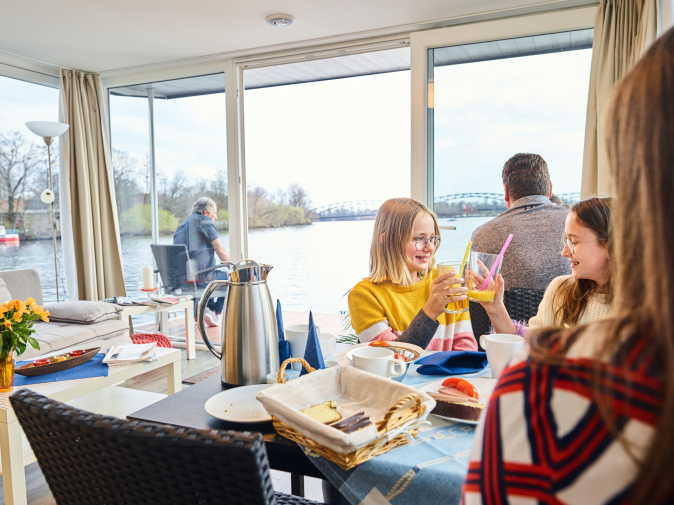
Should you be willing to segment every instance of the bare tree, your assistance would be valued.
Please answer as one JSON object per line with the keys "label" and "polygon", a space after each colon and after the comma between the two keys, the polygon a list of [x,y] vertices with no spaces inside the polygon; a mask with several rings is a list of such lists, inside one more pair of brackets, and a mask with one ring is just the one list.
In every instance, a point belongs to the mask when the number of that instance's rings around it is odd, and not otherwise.
{"label": "bare tree", "polygon": [[305,189],[297,184],[291,184],[288,189],[288,205],[303,208],[309,210],[311,203],[308,194]]}
{"label": "bare tree", "polygon": [[111,161],[115,188],[115,193],[117,202],[118,214],[133,207],[135,205],[143,202],[141,197],[145,192],[141,186],[143,182],[144,173],[139,164],[138,160],[132,157],[125,151],[113,148]]}
{"label": "bare tree", "polygon": [[[44,171],[46,176],[45,164],[46,160],[45,152],[36,145],[29,141],[18,131],[0,133],[0,198],[7,201],[7,220],[10,227],[15,228],[17,220],[20,202],[25,199],[26,188],[31,179],[36,177]],[[45,184],[40,187],[46,188]]]}

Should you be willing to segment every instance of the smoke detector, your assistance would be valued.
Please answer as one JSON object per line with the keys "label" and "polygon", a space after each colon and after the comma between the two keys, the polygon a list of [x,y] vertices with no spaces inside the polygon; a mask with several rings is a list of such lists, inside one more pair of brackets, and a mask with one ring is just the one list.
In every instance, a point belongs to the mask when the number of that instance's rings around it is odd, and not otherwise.
{"label": "smoke detector", "polygon": [[266,16],[266,20],[270,25],[283,27],[284,26],[288,26],[293,23],[294,17],[291,15],[283,13],[277,13]]}

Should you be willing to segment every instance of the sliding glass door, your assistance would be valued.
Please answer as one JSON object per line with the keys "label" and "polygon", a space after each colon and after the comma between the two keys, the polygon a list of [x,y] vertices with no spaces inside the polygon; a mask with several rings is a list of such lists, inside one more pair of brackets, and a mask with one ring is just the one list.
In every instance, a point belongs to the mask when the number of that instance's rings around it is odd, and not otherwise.
{"label": "sliding glass door", "polygon": [[[533,21],[519,30],[545,30],[546,25],[550,31],[515,37],[504,34],[517,31],[510,20],[486,23],[482,33],[478,24],[470,36],[483,40],[466,43],[459,42],[469,34],[450,29],[440,31],[440,37],[417,48],[419,56],[423,55],[423,72],[418,72],[417,77],[424,76],[423,127],[425,144],[415,146],[425,151],[423,156],[425,183],[421,195],[439,216],[443,227],[442,257],[460,257],[474,229],[505,209],[501,172],[505,161],[518,152],[538,153],[548,162],[555,195],[568,205],[579,199],[586,110],[591,58],[592,28],[582,28],[590,19],[583,15],[565,25],[579,29],[563,30],[549,14],[538,24]],[[443,36],[452,43],[442,44]]]}

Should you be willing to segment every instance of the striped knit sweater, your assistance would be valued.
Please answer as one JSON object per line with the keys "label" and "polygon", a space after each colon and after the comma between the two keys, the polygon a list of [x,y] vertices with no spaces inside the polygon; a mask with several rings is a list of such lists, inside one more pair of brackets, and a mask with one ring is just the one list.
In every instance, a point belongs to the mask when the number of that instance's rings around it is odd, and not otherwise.
{"label": "striped knit sweater", "polygon": [[[387,281],[375,284],[368,279],[361,280],[349,293],[349,310],[352,324],[361,342],[366,342],[377,338],[386,340],[395,339],[408,329],[413,322],[418,326],[420,312],[430,293],[432,281],[436,275],[430,275],[412,286],[404,287]],[[477,344],[472,331],[469,312],[459,314],[441,314],[436,321],[428,320],[433,324],[425,325],[427,333],[422,341],[429,342],[426,349],[439,351],[456,350],[477,350]],[[421,318],[425,317],[422,312]]]}
{"label": "striped knit sweater", "polygon": [[[562,366],[535,364],[525,358],[506,368],[500,377],[478,428],[464,488],[464,505],[534,505],[542,503],[556,505],[606,504],[615,505],[628,503],[628,495],[637,472],[637,467],[620,439],[615,438],[601,416],[592,380],[593,367],[597,364],[589,358],[598,344],[595,334],[591,332],[593,325],[571,349]],[[663,397],[663,383],[654,373],[649,359],[645,358],[648,343],[645,338],[623,345],[625,359],[620,364],[603,362],[599,365],[608,373],[601,396],[611,407],[616,416],[616,428],[638,459],[643,456],[653,437],[656,420]]]}

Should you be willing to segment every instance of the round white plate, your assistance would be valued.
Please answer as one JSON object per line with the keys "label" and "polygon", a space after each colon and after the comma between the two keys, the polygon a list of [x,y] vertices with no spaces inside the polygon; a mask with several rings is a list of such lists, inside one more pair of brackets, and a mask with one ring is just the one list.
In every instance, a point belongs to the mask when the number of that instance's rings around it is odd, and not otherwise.
{"label": "round white plate", "polygon": [[475,420],[470,420],[458,418],[442,416],[437,414],[429,414],[442,419],[453,422],[471,425],[477,425],[479,421]]}
{"label": "round white plate", "polygon": [[253,423],[270,421],[271,417],[260,402],[256,398],[256,393],[273,385],[271,384],[257,384],[253,385],[242,386],[226,390],[216,394],[208,399],[204,406],[205,410],[212,416],[225,421],[243,423]]}

